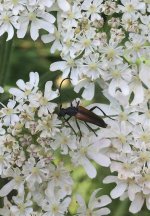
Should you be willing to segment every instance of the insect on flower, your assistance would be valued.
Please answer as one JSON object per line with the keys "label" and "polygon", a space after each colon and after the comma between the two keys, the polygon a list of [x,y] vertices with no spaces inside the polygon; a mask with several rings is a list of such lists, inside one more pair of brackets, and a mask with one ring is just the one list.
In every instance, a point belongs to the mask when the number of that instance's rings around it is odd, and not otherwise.
{"label": "insect on flower", "polygon": [[[79,120],[83,121],[88,128],[97,136],[96,132],[90,127],[88,123],[90,123],[96,125],[100,127],[105,128],[107,127],[107,125],[103,119],[99,116],[92,112],[94,109],[98,108],[103,114],[103,115],[112,119],[112,118],[106,115],[103,110],[96,106],[93,107],[89,110],[85,108],[84,107],[79,105],[80,102],[78,101],[76,105],[77,106],[73,106],[72,101],[70,107],[64,108],[62,108],[61,95],[61,88],[64,81],[68,79],[71,80],[71,78],[66,78],[62,80],[59,88],[60,100],[60,109],[58,115],[60,117],[62,117],[69,126],[72,129],[76,136],[77,136],[77,134],[76,132],[69,122],[70,119],[73,115],[75,118],[76,124],[80,134],[80,139],[78,140],[81,140],[82,134],[78,121]],[[67,115],[70,117],[65,117]]]}

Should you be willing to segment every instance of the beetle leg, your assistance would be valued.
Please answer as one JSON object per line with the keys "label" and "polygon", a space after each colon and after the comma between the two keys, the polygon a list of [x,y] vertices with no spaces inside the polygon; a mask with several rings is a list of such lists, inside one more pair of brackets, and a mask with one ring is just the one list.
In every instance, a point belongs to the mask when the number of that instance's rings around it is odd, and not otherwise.
{"label": "beetle leg", "polygon": [[78,107],[80,103],[79,99],[77,102],[76,100],[76,107]]}
{"label": "beetle leg", "polygon": [[80,127],[78,123],[77,119],[74,120],[76,120],[76,124],[80,134],[79,142],[81,139],[82,135]]}
{"label": "beetle leg", "polygon": [[77,134],[74,129],[69,122],[69,119],[73,116],[70,116],[70,117],[66,119],[67,118],[63,117],[65,121],[72,130],[77,137]]}
{"label": "beetle leg", "polygon": [[98,136],[95,131],[94,131],[92,127],[90,127],[84,120],[84,122],[89,129],[96,135],[94,136]]}
{"label": "beetle leg", "polygon": [[95,106],[91,108],[90,111],[92,111],[97,108],[98,109],[103,113],[103,115],[111,119],[112,120],[116,120],[112,118],[105,113],[102,109],[97,106]]}

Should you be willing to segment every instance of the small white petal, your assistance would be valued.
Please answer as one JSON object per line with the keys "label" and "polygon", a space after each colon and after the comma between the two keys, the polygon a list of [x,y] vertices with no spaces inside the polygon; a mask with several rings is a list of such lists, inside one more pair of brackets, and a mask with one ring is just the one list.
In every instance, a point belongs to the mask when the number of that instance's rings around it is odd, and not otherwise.
{"label": "small white petal", "polygon": [[86,158],[82,159],[81,163],[89,177],[91,178],[95,178],[97,173],[95,168],[91,162]]}
{"label": "small white petal", "polygon": [[6,196],[14,189],[15,181],[13,178],[12,180],[5,184],[0,190],[0,197],[2,197]]}
{"label": "small white petal", "polygon": [[125,191],[127,187],[127,184],[125,183],[121,183],[117,185],[111,192],[111,197],[114,199],[120,197]]}
{"label": "small white petal", "polygon": [[131,204],[129,210],[131,212],[135,214],[136,213],[140,211],[144,203],[144,199],[141,194],[137,194],[134,200]]}
{"label": "small white petal", "polygon": [[66,12],[66,11],[70,10],[70,6],[68,2],[65,0],[61,1],[63,0],[57,0],[58,5],[60,8],[61,9]]}

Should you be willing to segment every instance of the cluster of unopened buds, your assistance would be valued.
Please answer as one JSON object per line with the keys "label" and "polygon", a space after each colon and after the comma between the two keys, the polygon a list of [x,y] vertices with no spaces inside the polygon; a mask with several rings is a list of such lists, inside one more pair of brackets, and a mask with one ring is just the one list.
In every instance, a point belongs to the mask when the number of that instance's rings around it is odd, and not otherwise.
{"label": "cluster of unopened buds", "polygon": [[[46,81],[44,92],[39,89],[39,76],[37,72],[30,72],[30,80],[26,83],[21,79],[17,81],[17,87],[10,88],[9,92],[12,96],[6,106],[1,102],[0,119],[0,176],[8,181],[0,190],[0,197],[4,197],[4,204],[0,211],[0,215],[14,215],[27,216],[31,215],[54,216],[66,215],[69,210],[74,182],[71,174],[74,167],[82,166],[89,178],[96,178],[97,171],[92,161],[101,166],[110,168],[110,175],[103,180],[104,184],[116,183],[116,187],[110,193],[112,199],[120,197],[121,201],[127,197],[132,202],[128,210],[133,213],[140,212],[145,202],[148,210],[150,210],[150,83],[149,63],[150,53],[150,15],[150,5],[149,1],[135,0],[118,1],[82,0],[73,1],[49,0],[19,1],[15,3],[8,0],[0,2],[0,36],[7,31],[8,35],[7,40],[11,39],[16,31],[18,38],[23,38],[29,28],[31,37],[35,41],[39,36],[39,30],[44,29],[49,33],[41,36],[43,43],[51,43],[50,53],[60,50],[62,60],[51,63],[50,71],[62,70],[62,79],[69,78],[74,87],[74,91],[78,92],[83,88],[82,98],[91,101],[95,93],[95,86],[100,86],[99,97],[103,93],[110,105],[95,103],[85,108],[89,110],[93,107],[98,107],[94,112],[99,116],[103,115],[107,127],[103,128],[91,124],[89,128],[83,121],[76,122],[74,117],[67,121],[59,118],[58,114],[61,108],[53,100],[59,96],[60,91],[52,89],[53,81]],[[80,216],[90,215],[97,216],[110,214],[110,210],[105,206],[112,201],[108,195],[99,196],[99,188],[92,193],[87,207],[82,197],[77,194],[76,199],[78,206],[75,215]],[[68,170],[60,157],[68,156],[71,166]],[[12,192],[11,200],[6,197]],[[52,14],[54,10],[57,14],[55,18]],[[74,102],[73,107],[78,106]],[[57,25],[53,25],[56,20]]]}

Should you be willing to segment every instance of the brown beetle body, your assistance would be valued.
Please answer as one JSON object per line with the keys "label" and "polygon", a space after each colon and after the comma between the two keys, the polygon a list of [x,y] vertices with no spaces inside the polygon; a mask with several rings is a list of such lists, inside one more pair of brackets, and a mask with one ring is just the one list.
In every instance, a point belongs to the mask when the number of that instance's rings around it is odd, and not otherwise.
{"label": "brown beetle body", "polygon": [[[77,120],[79,120],[83,121],[90,130],[97,136],[97,135],[94,129],[89,126],[88,123],[90,123],[96,125],[100,127],[105,128],[107,127],[107,125],[103,119],[99,116],[92,112],[95,108],[98,108],[103,114],[105,116],[111,118],[105,114],[100,108],[96,106],[92,108],[89,110],[81,106],[79,106],[79,101],[78,101],[76,106],[73,106],[71,102],[71,106],[66,108],[62,108],[61,97],[60,98],[60,109],[58,115],[60,117],[64,118],[65,121],[72,130],[73,131],[75,135],[77,135],[76,131],[74,129],[70,123],[69,124],[69,120],[73,115],[75,118],[76,124],[79,130],[80,134],[80,139],[81,141],[82,133],[80,127]],[[59,89],[60,97],[61,95],[61,87],[64,80],[69,79],[70,81],[70,78],[66,78],[64,79],[63,79],[60,85]],[[68,116],[66,119],[66,115]]]}
{"label": "brown beetle body", "polygon": [[75,116],[75,118],[80,120],[83,121],[96,125],[100,127],[105,128],[107,127],[107,125],[102,118],[97,115],[91,111],[81,106],[78,106],[78,111]]}

